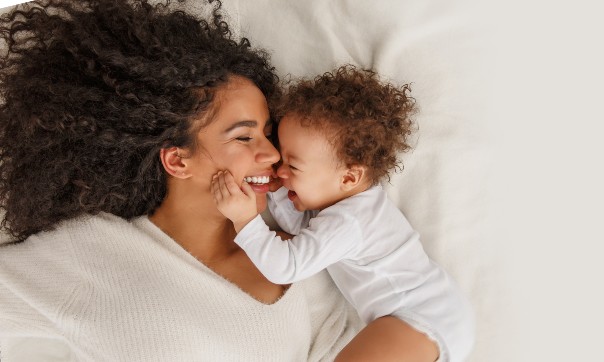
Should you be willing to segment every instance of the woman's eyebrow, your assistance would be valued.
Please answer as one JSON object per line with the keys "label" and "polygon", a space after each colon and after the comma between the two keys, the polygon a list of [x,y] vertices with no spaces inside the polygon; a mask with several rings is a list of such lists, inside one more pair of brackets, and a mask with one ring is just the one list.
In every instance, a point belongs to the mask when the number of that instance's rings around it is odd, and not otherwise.
{"label": "woman's eyebrow", "polygon": [[225,133],[227,133],[239,127],[246,127],[253,128],[257,126],[258,124],[258,122],[253,120],[243,120],[245,121],[240,121],[233,124],[227,128],[224,132]]}

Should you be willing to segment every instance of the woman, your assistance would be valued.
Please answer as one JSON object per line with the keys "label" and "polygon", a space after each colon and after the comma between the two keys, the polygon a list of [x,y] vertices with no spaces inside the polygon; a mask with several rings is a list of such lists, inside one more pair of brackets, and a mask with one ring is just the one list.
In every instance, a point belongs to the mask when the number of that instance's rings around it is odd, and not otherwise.
{"label": "woman", "polygon": [[[235,233],[231,223],[218,212],[210,195],[211,176],[219,170],[229,169],[239,181],[245,176],[267,176],[253,187],[260,196],[274,186],[271,167],[280,157],[269,140],[271,125],[267,102],[278,94],[277,79],[264,52],[252,49],[246,39],[235,42],[219,13],[220,3],[214,6],[210,21],[200,20],[164,5],[151,6],[146,0],[90,0],[43,3],[13,11],[0,20],[0,29],[8,52],[0,62],[1,103],[0,108],[0,200],[6,215],[2,225],[17,241],[0,247],[0,340],[26,336],[53,339],[67,345],[77,360],[205,360],[288,361],[333,359],[360,328],[360,321],[324,273],[288,287],[269,283],[233,241]],[[265,197],[258,197],[258,211],[265,209]]]}

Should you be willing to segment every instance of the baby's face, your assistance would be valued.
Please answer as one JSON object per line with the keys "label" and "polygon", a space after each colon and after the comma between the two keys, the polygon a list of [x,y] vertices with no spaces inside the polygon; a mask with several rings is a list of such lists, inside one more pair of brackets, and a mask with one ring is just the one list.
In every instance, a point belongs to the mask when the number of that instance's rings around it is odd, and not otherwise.
{"label": "baby's face", "polygon": [[326,137],[320,132],[307,127],[302,127],[298,119],[294,116],[287,115],[281,120],[278,130],[279,143],[281,148],[282,164],[277,171],[277,175],[281,178],[285,187],[291,191],[287,194],[297,210],[321,210],[334,204],[344,198],[344,192],[341,188],[341,181],[345,168],[339,164],[333,148],[329,143]]}

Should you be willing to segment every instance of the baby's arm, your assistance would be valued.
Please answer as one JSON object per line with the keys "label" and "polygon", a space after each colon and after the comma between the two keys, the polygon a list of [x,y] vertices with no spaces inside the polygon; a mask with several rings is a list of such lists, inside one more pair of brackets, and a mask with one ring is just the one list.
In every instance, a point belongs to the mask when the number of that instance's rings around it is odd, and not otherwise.
{"label": "baby's arm", "polygon": [[316,216],[318,212],[316,211],[298,211],[287,197],[288,190],[284,187],[282,187],[276,191],[268,193],[267,196],[269,210],[274,219],[283,231],[293,235],[299,234],[300,230],[308,226],[310,218]]}
{"label": "baby's arm", "polygon": [[315,218],[313,218],[308,228],[301,230],[300,234],[289,240],[283,240],[268,228],[260,216],[256,217],[241,230],[235,239],[236,243],[242,247],[253,262],[268,280],[276,284],[289,284],[309,277],[324,269],[332,264],[345,258],[355,251],[361,240],[360,229],[353,218],[342,215],[333,215],[325,216],[320,214]]}
{"label": "baby's arm", "polygon": [[241,188],[236,184],[233,177],[229,171],[220,171],[212,178],[211,188],[218,210],[233,222],[236,231],[238,232],[247,224],[258,215],[256,204],[256,198],[255,193],[247,183],[243,180]]}
{"label": "baby's arm", "polygon": [[308,228],[301,230],[298,235],[289,240],[283,240],[275,232],[270,230],[256,210],[255,194],[249,185],[244,182],[240,190],[229,171],[222,171],[213,177],[211,188],[219,211],[232,221],[238,234],[234,241],[241,246],[252,261],[268,280],[276,284],[289,284],[309,277],[324,269],[328,266],[342,259],[359,244],[361,237],[361,231],[354,218],[333,212],[325,216],[315,218]]}

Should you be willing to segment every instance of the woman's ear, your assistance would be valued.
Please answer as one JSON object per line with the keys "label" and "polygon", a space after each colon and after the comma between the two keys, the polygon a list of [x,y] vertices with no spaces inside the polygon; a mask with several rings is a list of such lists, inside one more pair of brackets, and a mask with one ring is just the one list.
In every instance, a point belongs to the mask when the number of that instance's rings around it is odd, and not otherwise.
{"label": "woman's ear", "polygon": [[349,191],[360,185],[364,183],[364,182],[367,177],[367,169],[365,166],[357,165],[351,165],[344,171],[344,175],[342,177],[341,187],[343,191]]}
{"label": "woman's ear", "polygon": [[180,179],[185,179],[191,176],[189,169],[185,151],[183,149],[176,147],[172,147],[170,148],[162,148],[160,151],[160,158],[166,172],[170,175]]}

